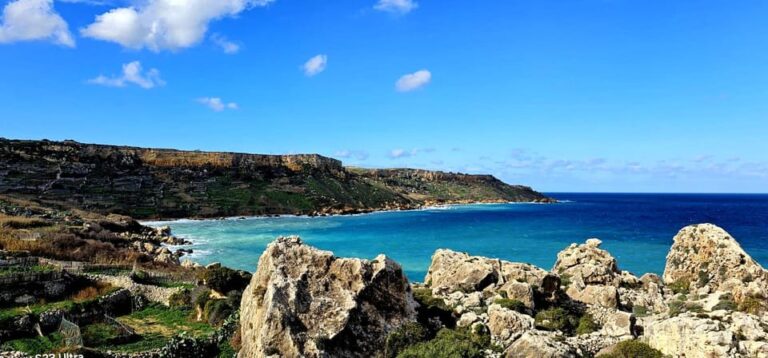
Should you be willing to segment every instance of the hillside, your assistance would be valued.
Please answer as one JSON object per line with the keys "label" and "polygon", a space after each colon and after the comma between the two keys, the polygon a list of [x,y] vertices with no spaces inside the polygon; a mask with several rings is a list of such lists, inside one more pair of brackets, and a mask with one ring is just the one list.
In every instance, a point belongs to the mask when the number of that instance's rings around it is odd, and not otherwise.
{"label": "hillside", "polygon": [[269,155],[171,150],[87,144],[70,141],[61,142],[0,139],[0,194],[26,199],[32,199],[96,212],[125,214],[137,218],[213,217],[247,215],[302,214],[308,215],[350,213],[389,209],[408,209],[436,203],[497,202],[546,202],[550,199],[528,187],[508,185],[491,176],[480,176],[407,169],[370,170],[344,167],[340,161],[318,155]]}

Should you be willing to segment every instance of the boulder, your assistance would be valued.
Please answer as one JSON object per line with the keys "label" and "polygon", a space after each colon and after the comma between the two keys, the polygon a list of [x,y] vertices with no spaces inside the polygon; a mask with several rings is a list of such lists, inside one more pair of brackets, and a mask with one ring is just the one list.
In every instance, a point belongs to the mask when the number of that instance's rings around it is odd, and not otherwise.
{"label": "boulder", "polygon": [[556,333],[532,330],[526,332],[506,349],[504,354],[508,358],[529,358],[533,357],[540,358],[563,358],[578,357],[574,351],[573,348],[563,343],[564,337]]}
{"label": "boulder", "polygon": [[635,317],[630,313],[619,311],[617,311],[607,316],[603,324],[601,331],[604,334],[613,337],[620,337],[633,338],[635,322]]}
{"label": "boulder", "polygon": [[572,244],[557,255],[557,260],[552,270],[563,278],[563,281],[568,283],[566,293],[572,299],[586,303],[599,305],[610,308],[617,308],[619,301],[617,287],[624,281],[629,281],[628,274],[623,274],[618,268],[616,259],[606,251],[599,248],[601,241],[597,239],[588,239],[585,244]]}
{"label": "boulder", "polygon": [[527,308],[531,309],[535,309],[535,302],[534,291],[531,285],[524,282],[510,281],[499,287],[498,292],[504,294],[508,299],[515,300],[522,302]]}
{"label": "boulder", "polygon": [[[557,276],[533,265],[521,263],[514,263],[502,260],[470,255],[449,250],[441,249],[435,252],[425,280],[426,285],[432,288],[434,294],[445,297],[454,292],[476,292],[483,291],[492,295],[501,290],[508,291],[514,295],[519,295],[519,299],[533,308],[533,297],[528,294],[531,293],[544,300],[552,301],[556,299],[560,284],[560,280]],[[516,284],[527,284],[527,287]]]}
{"label": "boulder", "polygon": [[466,292],[480,291],[490,285],[495,284],[498,280],[498,272],[500,268],[500,264],[495,266],[497,260],[493,260],[480,257],[473,257],[463,253],[440,249],[434,253],[430,267],[425,279],[426,284],[434,288],[438,288],[443,289],[447,292],[461,291]]}
{"label": "boulder", "polygon": [[644,333],[645,339],[650,346],[660,351],[664,354],[676,357],[697,358],[722,357],[732,357],[736,355],[737,351],[736,343],[733,332],[725,328],[723,324],[717,321],[706,318],[701,318],[685,313],[679,316],[653,322],[646,327]]}
{"label": "boulder", "polygon": [[711,224],[699,224],[683,228],[674,238],[674,242],[667,257],[663,278],[665,283],[670,284],[687,285],[693,291],[697,291],[702,288],[707,288],[706,292],[713,292],[717,291],[732,292],[735,302],[743,302],[751,299],[755,302],[764,302],[768,295],[768,272],[745,252],[736,241],[723,229]]}
{"label": "boulder", "polygon": [[579,285],[571,285],[566,290],[566,294],[573,299],[587,304],[598,305],[609,308],[616,308],[618,305],[618,291],[616,287],[599,285],[591,285],[583,286],[579,289]]}
{"label": "boulder", "polygon": [[488,307],[488,316],[489,320],[488,325],[489,330],[493,339],[502,346],[506,347],[525,332],[534,329],[534,318],[503,307],[497,304],[494,304]]}
{"label": "boulder", "polygon": [[371,261],[356,259],[337,258],[332,253],[305,246],[298,237],[279,238],[269,245],[260,258],[257,270],[243,295],[241,306],[241,332],[242,340],[241,357],[288,356],[327,357],[375,356],[383,346],[388,333],[408,322],[415,321],[417,304],[413,299],[410,286],[399,265],[382,255]]}

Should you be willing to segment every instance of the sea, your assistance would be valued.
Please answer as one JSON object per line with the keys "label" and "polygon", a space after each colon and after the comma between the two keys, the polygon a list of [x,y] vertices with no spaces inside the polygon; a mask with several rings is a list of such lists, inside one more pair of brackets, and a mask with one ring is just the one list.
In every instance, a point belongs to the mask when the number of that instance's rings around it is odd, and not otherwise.
{"label": "sea", "polygon": [[768,266],[768,194],[637,194],[597,193],[546,193],[560,202],[555,204],[523,203],[452,205],[407,211],[380,212],[350,216],[306,217],[293,216],[237,218],[217,220],[182,220],[144,223],[153,226],[170,225],[174,235],[191,240],[193,253],[187,257],[202,264],[219,262],[226,266],[253,272],[256,268],[259,257],[269,243],[279,236],[298,235],[307,244],[329,251],[340,257],[372,258],[383,253],[401,264],[410,281],[423,281],[435,250],[444,248],[471,254],[533,264],[548,270],[554,265],[557,253],[573,243],[581,243],[590,238],[600,238],[603,247],[618,259],[619,268],[640,275],[647,273],[663,274],[666,257],[676,233],[685,226],[700,223],[714,223],[730,233],[752,257],[764,266]]}

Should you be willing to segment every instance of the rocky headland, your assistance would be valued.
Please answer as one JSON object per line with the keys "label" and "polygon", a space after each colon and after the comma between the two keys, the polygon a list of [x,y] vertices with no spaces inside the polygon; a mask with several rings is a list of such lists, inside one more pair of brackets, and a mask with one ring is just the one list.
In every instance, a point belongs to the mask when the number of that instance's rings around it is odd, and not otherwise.
{"label": "rocky headland", "polygon": [[291,214],[306,215],[348,214],[384,210],[413,209],[429,205],[478,202],[550,202],[554,201],[528,187],[508,185],[491,176],[461,174],[409,169],[370,170],[344,167],[340,161],[318,155],[266,155],[234,153],[170,150],[49,141],[12,140],[0,138],[0,194],[105,214],[123,214],[137,219],[160,218],[212,218],[230,216]]}
{"label": "rocky headland", "polygon": [[767,272],[754,261],[725,230],[711,224],[684,227],[674,238],[663,277],[648,273],[640,277],[621,269],[613,255],[600,248],[600,239],[589,239],[583,244],[572,244],[559,253],[553,269],[547,270],[528,264],[474,256],[445,249],[436,251],[424,283],[408,283],[399,265],[382,255],[372,260],[336,258],[332,253],[311,248],[295,237],[280,238],[268,246],[242,298],[240,322],[242,344],[239,357],[627,357],[768,357]]}

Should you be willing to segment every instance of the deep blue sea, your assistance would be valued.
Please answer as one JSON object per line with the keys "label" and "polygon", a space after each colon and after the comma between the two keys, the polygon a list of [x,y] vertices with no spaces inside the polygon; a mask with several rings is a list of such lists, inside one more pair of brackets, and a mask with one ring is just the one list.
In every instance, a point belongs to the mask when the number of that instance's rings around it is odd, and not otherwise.
{"label": "deep blue sea", "polygon": [[548,193],[562,202],[557,204],[489,204],[454,206],[412,211],[386,212],[352,216],[320,217],[284,217],[194,221],[188,220],[149,224],[156,225],[170,224],[175,235],[194,241],[192,260],[202,263],[220,262],[224,265],[250,271],[255,271],[258,258],[269,242],[281,235],[299,235],[307,243],[345,257],[373,258],[381,252],[400,263],[411,280],[423,281],[432,253],[439,248],[448,248],[473,254],[531,263],[550,270],[558,252],[574,242],[580,243],[591,237],[601,238],[604,247],[618,259],[619,267],[639,275],[647,272],[662,273],[673,236],[684,226],[696,223],[714,223],[729,231],[749,254],[764,266],[768,266],[768,195],[704,194],[614,194]]}

